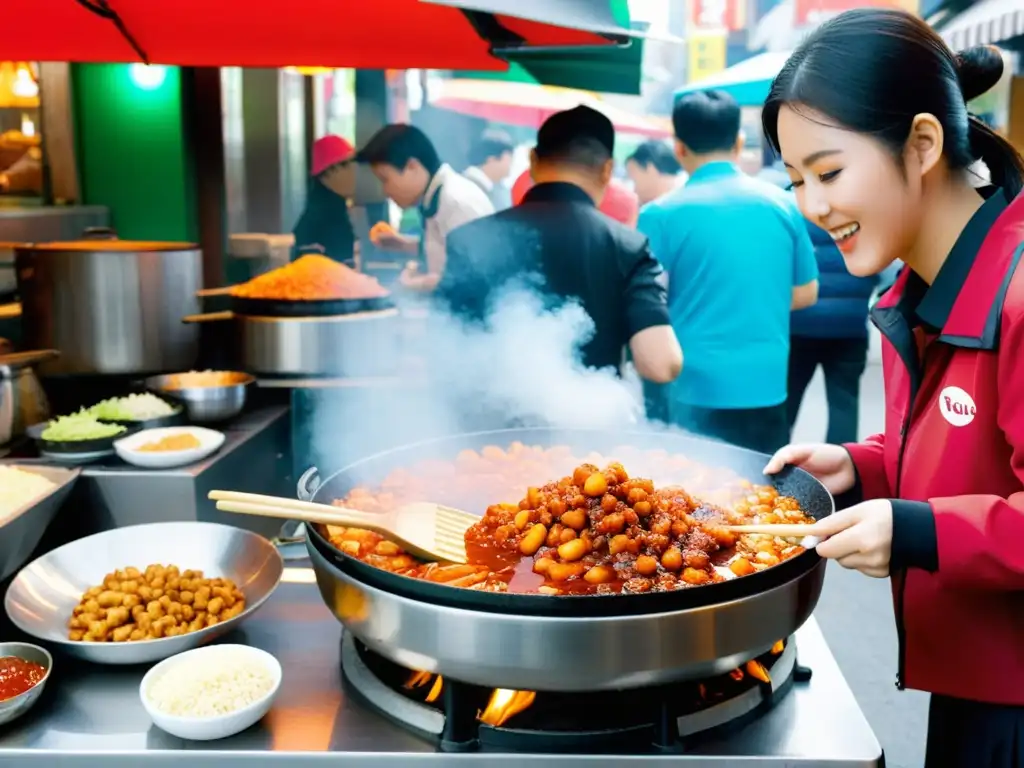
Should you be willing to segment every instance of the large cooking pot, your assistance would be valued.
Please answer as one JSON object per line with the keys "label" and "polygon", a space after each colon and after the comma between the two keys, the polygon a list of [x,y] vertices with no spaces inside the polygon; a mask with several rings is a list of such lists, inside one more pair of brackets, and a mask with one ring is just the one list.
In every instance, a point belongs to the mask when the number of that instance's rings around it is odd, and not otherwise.
{"label": "large cooking pot", "polygon": [[[722,674],[769,650],[776,641],[794,633],[814,611],[822,587],[826,565],[812,549],[763,572],[722,583],[663,593],[575,596],[556,596],[482,592],[417,580],[372,567],[339,551],[313,526],[309,526],[307,546],[323,599],[342,623],[371,649],[404,666],[483,686],[558,691],[579,691],[637,687]],[[300,480],[299,496],[325,503],[345,496],[354,486],[375,486],[392,471],[426,459],[453,460],[461,450],[521,442],[527,445],[570,445],[580,457],[594,451],[606,453],[623,444],[678,453],[707,466],[727,468],[749,480],[773,484],[782,494],[797,498],[806,512],[818,520],[835,511],[829,491],[805,471],[790,468],[769,479],[761,475],[768,456],[680,434],[575,430],[511,429],[450,437],[385,452],[353,464],[320,483],[313,469]],[[459,498],[434,499],[459,507]]]}
{"label": "large cooking pot", "polygon": [[198,351],[198,328],[180,323],[182,317],[200,309],[196,293],[202,286],[202,253],[196,245],[190,243],[121,241],[108,229],[88,230],[83,240],[22,245],[15,248],[18,283],[26,347],[59,349],[61,356],[40,368],[44,374],[124,374],[187,370],[195,365]]}
{"label": "large cooking pot", "polygon": [[57,353],[51,350],[4,354],[0,343],[0,447],[23,435],[28,427],[48,419],[51,415],[49,401],[32,367],[56,357]]}

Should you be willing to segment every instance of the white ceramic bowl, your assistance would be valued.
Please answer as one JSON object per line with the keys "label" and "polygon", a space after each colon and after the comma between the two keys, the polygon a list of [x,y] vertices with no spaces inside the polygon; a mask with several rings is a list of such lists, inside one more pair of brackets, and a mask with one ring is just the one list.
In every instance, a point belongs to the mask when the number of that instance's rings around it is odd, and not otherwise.
{"label": "white ceramic bowl", "polygon": [[[225,440],[225,435],[217,431],[195,426],[159,428],[141,431],[116,441],[113,445],[118,456],[124,461],[135,466],[146,468],[161,469],[184,466],[202,460],[220,449]],[[177,451],[139,451],[142,446],[172,436],[179,435],[184,433],[191,433],[200,441],[200,446],[192,449]]]}
{"label": "white ceramic bowl", "polygon": [[[161,662],[149,670],[140,684],[140,696],[142,703],[156,726],[170,734],[183,739],[206,741],[221,739],[240,733],[262,719],[270,709],[279,690],[282,678],[282,667],[275,657],[268,653],[250,646],[229,644],[202,647],[176,655]],[[157,709],[148,694],[150,687],[159,677],[168,672],[173,673],[175,667],[180,664],[186,665],[203,655],[213,655],[218,654],[246,654],[255,661],[265,666],[273,680],[273,687],[263,698],[243,708],[227,714],[213,717],[185,717],[166,714]]]}

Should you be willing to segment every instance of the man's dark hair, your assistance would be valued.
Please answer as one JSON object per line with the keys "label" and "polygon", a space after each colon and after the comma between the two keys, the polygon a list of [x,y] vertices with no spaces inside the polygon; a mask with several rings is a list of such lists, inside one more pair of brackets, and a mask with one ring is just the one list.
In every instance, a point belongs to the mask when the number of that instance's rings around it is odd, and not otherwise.
{"label": "man's dark hair", "polygon": [[595,170],[600,169],[614,154],[614,127],[608,118],[596,110],[582,106],[556,113],[549,117],[538,130],[535,154],[539,160],[564,163]]}
{"label": "man's dark hair", "polygon": [[509,134],[505,132],[491,129],[484,132],[480,138],[472,145],[468,157],[469,165],[482,166],[491,158],[501,158],[504,154],[513,152],[514,144]]}
{"label": "man's dark hair", "polygon": [[389,165],[400,171],[404,169],[411,159],[415,159],[432,175],[441,167],[441,161],[433,144],[423,131],[414,126],[406,124],[389,124],[378,131],[356,155],[357,162],[374,165],[379,164]]}
{"label": "man's dark hair", "polygon": [[675,175],[681,171],[681,167],[671,147],[662,141],[652,139],[643,143],[627,158],[627,162],[632,161],[644,168],[653,165],[659,173],[667,175]]}
{"label": "man's dark hair", "polygon": [[672,118],[675,135],[690,151],[699,154],[728,151],[735,146],[741,128],[741,110],[735,99],[726,92],[718,90],[707,90],[685,94],[674,106]]}

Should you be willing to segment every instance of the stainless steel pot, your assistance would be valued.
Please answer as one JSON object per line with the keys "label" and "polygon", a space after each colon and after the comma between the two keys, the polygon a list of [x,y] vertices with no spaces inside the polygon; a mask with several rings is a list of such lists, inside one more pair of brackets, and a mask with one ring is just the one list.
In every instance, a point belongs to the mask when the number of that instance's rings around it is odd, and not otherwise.
{"label": "stainless steel pot", "polygon": [[[730,582],[670,593],[620,596],[558,597],[476,592],[426,583],[382,571],[337,553],[315,529],[307,535],[307,547],[323,599],[339,620],[371,649],[404,666],[484,686],[537,690],[578,691],[629,688],[705,677],[726,672],[768,650],[774,642],[795,632],[813,612],[821,592],[826,566],[812,550],[764,572]],[[569,444],[582,456],[593,450],[607,452],[617,445],[628,444],[680,453],[712,467],[724,466],[751,480],[758,479],[767,456],[681,435],[518,429],[447,438],[380,454],[348,467],[309,492],[309,472],[300,482],[300,495],[325,504],[358,485],[376,485],[391,471],[427,458],[451,460],[463,449],[520,442],[527,445]],[[797,470],[775,479],[783,493],[794,493],[809,513],[820,519],[835,508],[827,491],[809,476]]]}
{"label": "stainless steel pot", "polygon": [[120,241],[110,230],[88,232],[84,240],[23,245],[15,248],[18,282],[26,347],[59,349],[61,356],[40,369],[45,374],[122,374],[187,370],[194,366],[198,351],[198,328],[180,323],[183,316],[199,311],[199,300],[195,295],[202,285],[202,255],[197,246],[188,243]]}
{"label": "stainless steel pot", "polygon": [[330,317],[290,318],[240,317],[238,321],[244,369],[258,375],[297,376],[331,376],[355,378],[392,375],[399,358],[400,333],[398,327],[398,309],[378,311]]}
{"label": "stainless steel pot", "polygon": [[258,376],[290,378],[303,377],[371,378],[395,375],[399,367],[404,328],[398,309],[384,309],[344,315],[304,317],[263,317],[240,314],[228,311],[183,317],[183,323],[230,322],[234,324],[238,350],[237,368]]}
{"label": "stainless steel pot", "polygon": [[0,355],[0,447],[23,435],[28,427],[46,420],[50,417],[50,406],[45,393],[33,369],[34,365],[57,357],[57,353],[51,350]]}

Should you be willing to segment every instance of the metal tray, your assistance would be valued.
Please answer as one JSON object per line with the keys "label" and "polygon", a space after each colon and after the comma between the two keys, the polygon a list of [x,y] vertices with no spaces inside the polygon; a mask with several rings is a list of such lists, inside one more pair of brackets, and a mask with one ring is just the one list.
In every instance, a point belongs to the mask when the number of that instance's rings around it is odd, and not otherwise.
{"label": "metal tray", "polygon": [[0,465],[6,465],[43,476],[58,485],[48,494],[18,509],[9,517],[0,520],[0,581],[4,580],[20,568],[31,556],[59,509],[67,498],[82,470],[12,462],[0,462]]}

